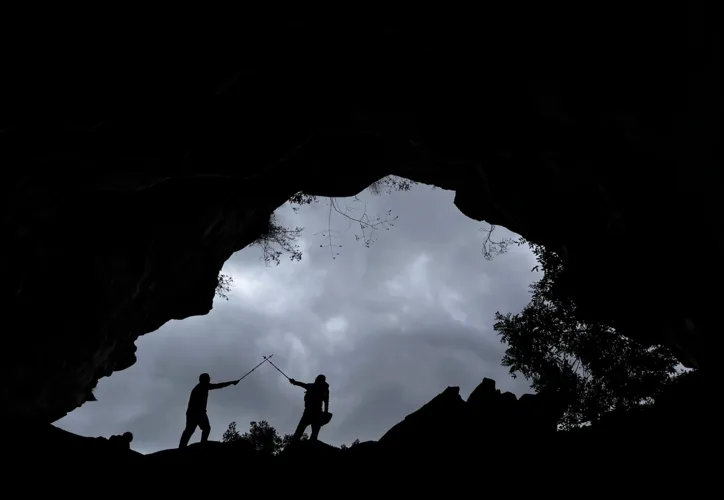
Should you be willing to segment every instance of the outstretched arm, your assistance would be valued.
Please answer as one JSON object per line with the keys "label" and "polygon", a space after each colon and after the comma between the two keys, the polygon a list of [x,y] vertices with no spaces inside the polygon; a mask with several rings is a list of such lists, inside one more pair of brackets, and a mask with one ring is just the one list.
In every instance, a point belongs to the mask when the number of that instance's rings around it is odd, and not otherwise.
{"label": "outstretched arm", "polygon": [[231,385],[236,385],[238,382],[238,380],[233,380],[235,381],[231,381],[215,384],[209,384],[209,389],[211,390],[223,388],[227,387]]}
{"label": "outstretched arm", "polygon": [[290,383],[293,385],[301,387],[307,390],[308,390],[314,385],[297,381],[294,379],[289,379]]}

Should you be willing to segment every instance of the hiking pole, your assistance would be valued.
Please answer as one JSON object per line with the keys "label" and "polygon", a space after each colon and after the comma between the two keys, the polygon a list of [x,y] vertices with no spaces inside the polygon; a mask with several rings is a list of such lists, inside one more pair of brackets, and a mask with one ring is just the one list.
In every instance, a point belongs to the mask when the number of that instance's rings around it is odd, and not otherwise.
{"label": "hiking pole", "polygon": [[280,373],[286,378],[289,380],[292,380],[268,358],[272,357],[270,356],[268,357],[264,356],[265,360],[265,361],[269,361],[270,364]]}
{"label": "hiking pole", "polygon": [[241,377],[241,378],[237,380],[240,381],[244,378],[251,373],[265,362],[270,360],[269,359],[273,356],[273,352],[272,354],[268,356],[264,356],[264,361],[263,361],[257,365],[248,372]]}

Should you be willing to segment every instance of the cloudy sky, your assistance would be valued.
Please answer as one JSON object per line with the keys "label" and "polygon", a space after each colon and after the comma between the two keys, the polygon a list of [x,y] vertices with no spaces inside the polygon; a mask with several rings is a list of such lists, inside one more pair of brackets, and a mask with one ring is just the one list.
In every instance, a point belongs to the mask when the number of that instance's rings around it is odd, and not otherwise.
{"label": "cloudy sky", "polygon": [[[508,253],[486,262],[481,253],[484,224],[464,217],[453,204],[454,192],[417,185],[410,191],[376,196],[366,192],[359,194],[360,203],[348,198],[336,200],[343,211],[346,203],[350,215],[358,217],[365,208],[369,215],[398,216],[390,230],[377,230],[373,246],[366,248],[354,238],[362,233],[339,214],[332,217],[335,260],[322,233],[328,227],[329,203],[326,198],[295,213],[287,205],[280,208],[277,216],[287,224],[306,228],[299,243],[304,254],[301,263],[284,260],[277,266],[265,267],[259,247],[249,247],[231,257],[223,270],[235,279],[228,301],[217,298],[210,314],[171,322],[138,340],[137,364],[100,381],[95,393],[99,401],[88,403],[55,424],[60,427],[85,436],[107,436],[130,430],[135,434],[133,448],[143,453],[176,447],[185,423],[186,403],[200,373],[209,372],[214,382],[238,378],[268,355],[291,377],[307,382],[323,372],[330,383],[332,422],[323,428],[319,439],[334,445],[374,439],[450,385],[459,386],[465,398],[484,377],[496,379],[498,388],[520,394],[529,391],[525,379],[512,379],[500,364],[504,349],[492,327],[494,312],[519,312],[529,300],[528,285],[539,276],[531,272],[536,260],[527,248],[513,245]],[[212,440],[219,440],[231,421],[242,431],[248,429],[250,421],[268,420],[281,434],[292,433],[303,410],[303,390],[294,386],[266,363],[236,386],[210,392],[208,406]],[[512,236],[504,228],[497,228],[496,236]],[[198,429],[190,442],[196,442],[201,435]]]}

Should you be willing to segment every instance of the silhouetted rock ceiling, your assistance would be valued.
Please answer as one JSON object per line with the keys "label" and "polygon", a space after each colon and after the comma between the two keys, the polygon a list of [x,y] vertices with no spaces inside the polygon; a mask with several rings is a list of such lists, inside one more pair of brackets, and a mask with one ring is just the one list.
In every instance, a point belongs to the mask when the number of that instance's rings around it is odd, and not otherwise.
{"label": "silhouetted rock ceiling", "polygon": [[715,365],[721,277],[722,233],[720,198],[718,40],[712,17],[703,12],[686,30],[677,11],[580,16],[578,23],[547,8],[523,19],[488,11],[466,21],[351,24],[316,21],[242,22],[233,31],[220,26],[210,32],[188,32],[162,43],[126,28],[119,35],[85,37],[66,25],[62,36],[39,29],[15,59],[9,57],[0,151],[4,168],[2,271],[4,346],[1,398],[8,414],[54,421],[83,403],[98,379],[135,363],[135,339],[174,319],[205,314],[211,309],[216,276],[227,258],[253,241],[271,212],[297,191],[326,196],[352,196],[385,175],[394,174],[456,191],[455,203],[466,216],[500,225],[564,253],[567,259],[566,289],[591,317],[606,318],[630,335],[675,346],[683,362],[705,368]]}

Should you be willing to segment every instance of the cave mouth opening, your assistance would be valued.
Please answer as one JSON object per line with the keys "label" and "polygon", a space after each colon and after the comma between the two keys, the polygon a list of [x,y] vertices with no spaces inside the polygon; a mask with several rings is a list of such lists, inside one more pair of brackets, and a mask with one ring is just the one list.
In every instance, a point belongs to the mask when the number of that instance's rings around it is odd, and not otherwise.
{"label": "cave mouth opening", "polygon": [[[536,261],[527,246],[515,244],[519,236],[501,227],[495,227],[467,218],[454,206],[454,192],[392,176],[381,179],[356,196],[344,198],[296,196],[276,210],[270,221],[270,230],[260,239],[230,257],[223,266],[213,310],[207,315],[169,321],[156,331],[138,338],[137,364],[101,380],[95,391],[97,401],[85,404],[55,423],[59,427],[84,435],[107,435],[131,429],[139,446],[148,451],[176,446],[188,393],[199,373],[209,371],[215,380],[235,378],[273,351],[276,363],[287,373],[302,380],[313,379],[317,372],[324,372],[332,384],[336,426],[327,429],[329,442],[340,445],[356,439],[377,439],[388,429],[448,386],[460,386],[462,396],[470,393],[485,376],[497,380],[500,388],[520,395],[530,390],[525,379],[512,379],[500,362],[505,348],[491,327],[495,311],[519,312],[529,300],[528,286],[540,273],[530,272]],[[233,391],[215,393],[208,403],[214,436],[230,423],[266,420],[286,432],[293,423],[299,395],[289,391],[278,372],[261,368]],[[362,425],[356,415],[372,406],[385,408]]]}

